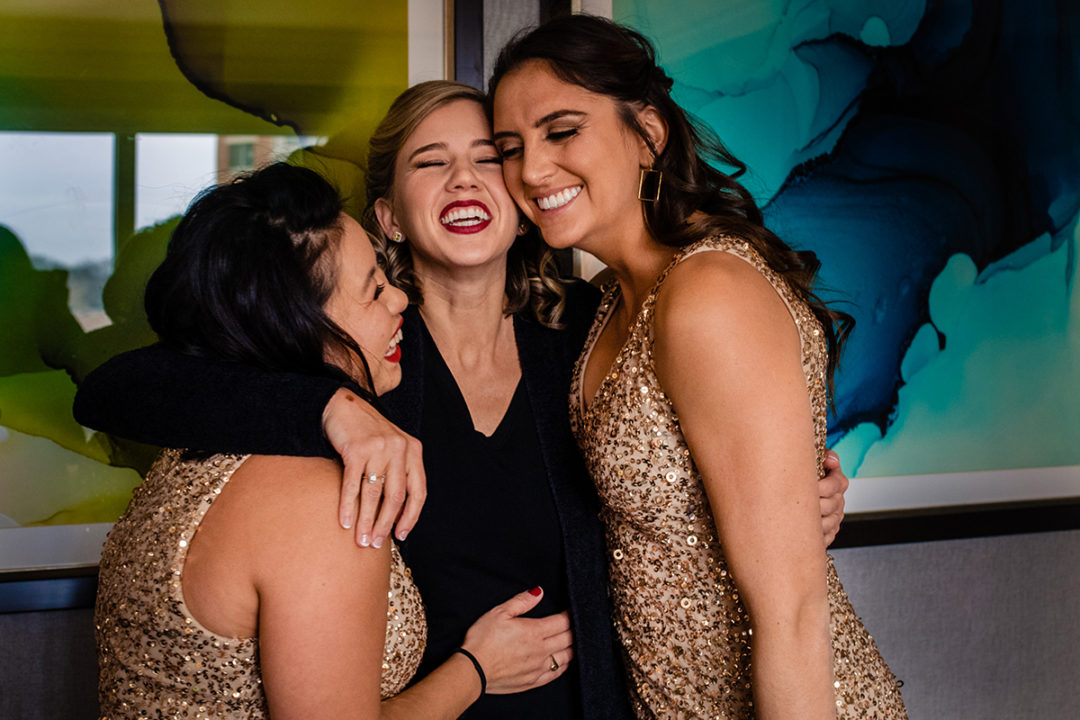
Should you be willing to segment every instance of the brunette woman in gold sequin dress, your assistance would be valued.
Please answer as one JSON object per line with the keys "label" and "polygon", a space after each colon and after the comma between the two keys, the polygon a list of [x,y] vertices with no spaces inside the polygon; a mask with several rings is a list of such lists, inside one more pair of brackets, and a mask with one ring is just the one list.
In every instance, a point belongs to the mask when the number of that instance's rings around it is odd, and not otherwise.
{"label": "brunette woman in gold sequin dress", "polygon": [[[455,653],[419,682],[405,689],[421,660],[426,637],[425,610],[395,544],[363,550],[334,521],[342,478],[341,464],[327,459],[257,455],[198,455],[170,449],[162,453],[106,542],[101,561],[95,619],[100,668],[99,697],[102,718],[456,718],[480,696],[484,682],[466,653]],[[185,353],[271,368],[353,379],[370,400],[400,382],[400,326],[406,295],[387,284],[365,231],[343,212],[336,191],[314,172],[278,163],[197,198],[173,234],[166,259],[149,282],[146,301],[149,320],[162,341]],[[545,684],[562,673],[546,669],[549,656],[569,660],[570,631],[549,638],[549,646],[529,649],[514,632],[510,618],[535,606],[540,593],[524,592],[480,617],[465,634],[464,649],[487,659],[487,691],[510,692]]]}
{"label": "brunette woman in gold sequin dress", "polygon": [[742,168],[717,142],[695,130],[669,94],[671,79],[655,64],[652,46],[639,34],[595,17],[575,16],[550,22],[504,48],[491,82],[495,136],[510,193],[552,246],[584,249],[606,263],[614,274],[575,372],[571,397],[572,424],[600,494],[608,544],[615,625],[623,646],[636,713],[643,718],[906,718],[897,682],[849,603],[821,540],[815,486],[824,469],[826,389],[849,318],[828,309],[811,292],[817,262],[811,253],[795,253],[762,225],[761,213],[740,183],[706,164],[705,158]]}

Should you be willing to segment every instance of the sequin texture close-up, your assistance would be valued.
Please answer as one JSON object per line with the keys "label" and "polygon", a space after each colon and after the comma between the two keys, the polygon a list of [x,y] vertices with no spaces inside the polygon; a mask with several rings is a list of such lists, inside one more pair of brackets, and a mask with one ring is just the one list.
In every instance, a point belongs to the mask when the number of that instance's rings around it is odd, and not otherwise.
{"label": "sequin texture close-up", "polygon": [[[216,455],[204,460],[183,460],[179,450],[166,450],[161,454],[125,512],[110,533],[102,555],[94,620],[102,681],[99,690],[101,718],[155,718],[268,717],[259,668],[257,638],[226,638],[205,628],[190,614],[183,598],[181,579],[189,545],[203,517],[246,456]],[[392,555],[381,692],[384,698],[401,691],[417,669],[426,641],[426,625],[420,596],[395,546]]]}

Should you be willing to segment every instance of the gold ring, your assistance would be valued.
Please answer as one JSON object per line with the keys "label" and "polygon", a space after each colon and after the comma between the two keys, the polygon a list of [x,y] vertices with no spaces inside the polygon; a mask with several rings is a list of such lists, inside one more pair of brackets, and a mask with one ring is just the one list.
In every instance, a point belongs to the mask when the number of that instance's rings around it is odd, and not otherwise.
{"label": "gold ring", "polygon": [[368,483],[373,484],[377,482],[377,481],[381,481],[385,479],[385,476],[380,474],[370,473],[368,476]]}
{"label": "gold ring", "polygon": [[555,659],[553,655],[549,657],[551,661],[549,668],[549,670],[553,672],[558,670],[560,666],[556,659]]}

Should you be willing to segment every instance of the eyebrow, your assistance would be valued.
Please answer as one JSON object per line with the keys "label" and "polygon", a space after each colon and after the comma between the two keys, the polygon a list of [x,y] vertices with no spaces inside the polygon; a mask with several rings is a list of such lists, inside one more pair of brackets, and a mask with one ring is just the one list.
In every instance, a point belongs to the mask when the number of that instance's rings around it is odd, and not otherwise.
{"label": "eyebrow", "polygon": [[[416,156],[428,151],[435,150],[446,150],[447,144],[443,142],[435,142],[419,147],[410,154],[408,160],[413,160]],[[481,138],[473,141],[470,145],[471,147],[486,146],[494,147],[494,141],[485,138]]]}
{"label": "eyebrow", "polygon": [[442,149],[446,149],[446,144],[441,142],[436,142],[425,145],[418,148],[411,153],[408,158],[410,161],[418,155],[431,150]]}
{"label": "eyebrow", "polygon": [[377,268],[373,265],[367,274],[363,286],[362,290],[362,294],[366,294],[367,290],[371,285],[374,280],[375,273]]}
{"label": "eyebrow", "polygon": [[[587,116],[586,112],[567,109],[555,111],[544,116],[537,120],[534,124],[534,128],[540,128],[549,123],[562,118],[570,116],[583,117]],[[503,131],[494,134],[494,140],[498,140],[510,137],[520,137],[519,133],[511,131]]]}
{"label": "eyebrow", "polygon": [[546,124],[558,119],[568,116],[587,116],[586,112],[567,109],[555,111],[544,116],[534,123],[534,128],[539,128]]}

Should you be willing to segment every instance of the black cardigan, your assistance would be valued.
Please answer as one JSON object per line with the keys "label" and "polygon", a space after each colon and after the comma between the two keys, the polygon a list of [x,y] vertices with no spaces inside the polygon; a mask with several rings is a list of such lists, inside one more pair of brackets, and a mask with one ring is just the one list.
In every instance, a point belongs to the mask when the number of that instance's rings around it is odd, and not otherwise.
{"label": "black cardigan", "polygon": [[[240,366],[192,358],[156,345],[119,355],[90,374],[80,387],[74,405],[76,419],[82,424],[145,443],[203,450],[275,454],[337,456],[321,432],[322,409],[342,383],[328,378],[257,371]],[[567,404],[570,375],[599,299],[595,289],[582,282],[570,284],[564,331],[542,327],[526,311],[515,315],[514,328],[525,386],[533,410],[545,468],[561,526],[575,639],[575,665],[580,678],[585,718],[631,718],[624,677],[611,624],[607,590],[606,552],[595,492],[570,431]],[[408,433],[417,435],[421,426],[424,382],[421,334],[408,332],[410,319],[419,316],[415,307],[406,310],[401,386],[379,398],[391,418]]]}

